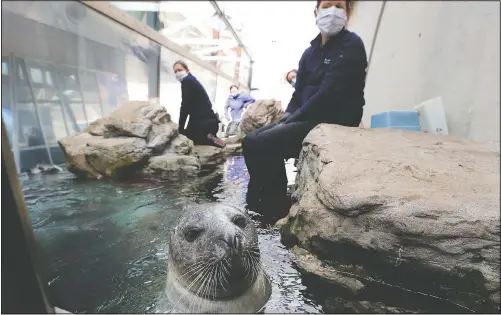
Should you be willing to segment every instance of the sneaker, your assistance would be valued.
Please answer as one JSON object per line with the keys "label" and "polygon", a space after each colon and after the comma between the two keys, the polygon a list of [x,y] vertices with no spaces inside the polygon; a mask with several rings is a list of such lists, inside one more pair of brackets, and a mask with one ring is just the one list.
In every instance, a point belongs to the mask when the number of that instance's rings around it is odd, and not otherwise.
{"label": "sneaker", "polygon": [[220,148],[224,148],[226,146],[225,142],[221,139],[211,134],[208,134],[207,137],[211,142],[211,143]]}

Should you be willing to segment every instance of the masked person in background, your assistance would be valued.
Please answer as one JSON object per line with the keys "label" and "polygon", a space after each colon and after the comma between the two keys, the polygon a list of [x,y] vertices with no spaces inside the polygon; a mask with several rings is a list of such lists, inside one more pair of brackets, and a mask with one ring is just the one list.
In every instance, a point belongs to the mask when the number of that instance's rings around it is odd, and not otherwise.
{"label": "masked person in background", "polygon": [[[197,145],[212,145],[218,147],[225,147],[225,142],[216,136],[219,126],[219,120],[212,108],[212,104],[206,91],[199,81],[191,74],[189,69],[185,62],[181,61],[176,61],[173,66],[176,79],[181,82],[182,100],[180,111],[179,126],[179,133],[184,135],[193,141]],[[189,114],[188,126],[184,129]]]}
{"label": "masked person in background", "polygon": [[316,23],[320,31],[317,37],[311,41],[311,45],[304,52],[299,62],[294,93],[283,117],[278,123],[267,125],[248,134],[242,141],[243,152],[250,177],[247,195],[247,202],[250,209],[256,212],[276,218],[285,216],[290,208],[290,199],[287,195],[287,180],[284,159],[298,158],[304,138],[316,126],[321,123],[336,124],[346,126],[357,127],[361,120],[365,103],[364,93],[367,59],[363,42],[359,36],[345,28],[351,9],[349,1],[317,1],[315,11]]}
{"label": "masked person in background", "polygon": [[294,88],[296,84],[297,70],[295,69],[291,70],[286,74],[286,79],[289,84]]}
{"label": "masked person in background", "polygon": [[256,100],[250,96],[241,93],[236,85],[232,85],[230,88],[230,95],[225,105],[224,110],[225,116],[229,123],[226,130],[226,137],[236,134],[237,129],[240,122],[243,111],[248,106]]}

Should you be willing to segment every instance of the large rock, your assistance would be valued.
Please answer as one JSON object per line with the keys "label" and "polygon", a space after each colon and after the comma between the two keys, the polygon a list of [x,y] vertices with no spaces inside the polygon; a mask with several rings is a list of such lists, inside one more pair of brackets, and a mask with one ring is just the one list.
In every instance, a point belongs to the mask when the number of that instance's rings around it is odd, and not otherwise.
{"label": "large rock", "polygon": [[126,170],[130,169],[134,166],[143,162],[150,156],[151,152],[146,146],[146,140],[134,137],[130,138],[123,137],[121,138],[105,138],[101,136],[93,136],[88,133],[80,133],[71,137],[60,139],[59,143],[66,157],[68,170],[81,177],[95,178],[99,179],[105,177],[115,177],[120,174],[120,170]]}
{"label": "large rock", "polygon": [[175,179],[196,175],[203,167],[212,167],[225,161],[225,151],[217,148],[202,146],[198,148],[194,146],[192,141],[178,133],[178,126],[170,120],[170,116],[164,107],[158,104],[158,99],[147,101],[134,101],[123,104],[108,117],[99,119],[92,123],[83,132],[60,140],[59,143],[65,155],[68,169],[79,177],[94,178],[115,178],[125,175],[139,174],[142,169],[142,174],[157,175],[162,178]]}
{"label": "large rock", "polygon": [[[311,287],[322,287],[318,295],[324,294],[325,312],[470,312],[499,312],[500,286],[500,231],[499,146],[436,135],[395,130],[350,128],[331,125],[318,125],[304,140],[297,173],[295,190],[287,224],[282,229],[284,243],[294,247],[299,266],[306,276],[324,285],[315,284]],[[329,287],[329,294],[325,295],[325,284]]]}
{"label": "large rock", "polygon": [[119,118],[109,117],[98,119],[90,124],[84,131],[89,133],[95,136],[102,136],[106,138],[121,137],[131,137],[146,138],[150,132],[152,125],[151,121],[144,119],[139,120],[135,121],[127,121]]}
{"label": "large rock", "polygon": [[155,153],[159,153],[163,151],[168,145],[172,141],[179,135],[178,130],[178,125],[172,122],[167,122],[160,125],[154,124],[151,131],[147,137],[147,147],[152,149]]}
{"label": "large rock", "polygon": [[205,145],[197,145],[193,151],[194,155],[198,157],[203,168],[211,168],[218,165],[223,163],[226,158],[225,150],[217,147]]}
{"label": "large rock", "polygon": [[194,149],[194,144],[192,140],[183,135],[179,135],[179,136],[175,138],[172,140],[164,151],[163,154],[172,154],[188,155],[192,153]]}
{"label": "large rock", "polygon": [[201,167],[199,159],[195,156],[191,156],[174,154],[169,154],[150,158],[149,163],[143,171],[146,174],[156,175],[162,179],[173,180],[178,180],[197,175],[199,172]]}
{"label": "large rock", "polygon": [[244,135],[259,128],[264,126],[278,121],[283,116],[284,112],[281,105],[281,102],[273,99],[268,99],[264,100],[257,100],[249,106],[242,116],[242,118],[239,126],[240,132]]}

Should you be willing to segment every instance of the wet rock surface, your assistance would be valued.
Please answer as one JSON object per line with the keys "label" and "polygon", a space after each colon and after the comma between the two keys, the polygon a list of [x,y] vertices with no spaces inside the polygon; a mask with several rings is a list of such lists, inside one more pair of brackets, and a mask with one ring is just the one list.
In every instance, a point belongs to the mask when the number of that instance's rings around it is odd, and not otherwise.
{"label": "wet rock surface", "polygon": [[123,104],[108,117],[101,118],[90,124],[84,131],[60,140],[59,144],[65,154],[67,169],[79,177],[96,179],[109,178],[120,178],[124,176],[139,175],[157,176],[164,179],[178,179],[197,175],[201,169],[212,168],[224,162],[227,154],[238,153],[238,148],[234,146],[227,149],[223,149],[207,146],[194,146],[192,141],[179,133],[177,124],[171,121],[166,109],[155,100],[147,101],[133,101]]}
{"label": "wet rock surface", "polygon": [[325,124],[317,126],[305,139],[299,161],[292,206],[286,223],[282,227],[282,240],[287,246],[292,247],[304,276],[319,289],[318,296],[324,295],[325,312],[373,312],[377,313],[454,312],[463,313],[474,312],[499,313],[500,271],[499,148],[489,144],[457,139],[451,137],[395,130],[348,128]]}

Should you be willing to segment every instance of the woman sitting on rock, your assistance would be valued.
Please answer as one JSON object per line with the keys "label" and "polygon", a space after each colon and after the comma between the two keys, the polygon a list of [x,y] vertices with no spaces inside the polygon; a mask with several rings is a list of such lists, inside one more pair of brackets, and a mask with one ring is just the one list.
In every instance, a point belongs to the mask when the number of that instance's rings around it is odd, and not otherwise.
{"label": "woman sitting on rock", "polygon": [[[176,61],[173,66],[173,69],[177,80],[181,82],[182,98],[179,121],[179,133],[185,135],[197,145],[211,145],[223,148],[226,144],[216,136],[219,126],[219,120],[212,108],[212,104],[206,91],[199,81],[192,75],[186,63],[182,61]],[[185,125],[189,114],[189,122],[185,130]]]}
{"label": "woman sitting on rock", "polygon": [[316,126],[321,123],[336,124],[346,126],[357,127],[361,120],[365,102],[364,93],[367,59],[363,42],[359,36],[345,28],[351,7],[349,1],[317,1],[315,11],[316,23],[320,31],[316,38],[311,41],[311,46],[305,50],[299,62],[295,89],[285,114],[278,123],[267,125],[248,134],[242,141],[243,152],[250,177],[247,195],[248,206],[253,210],[273,217],[286,216],[291,202],[287,196],[287,180],[284,159],[298,158],[304,138]]}
{"label": "woman sitting on rock", "polygon": [[229,122],[226,131],[226,137],[236,134],[237,129],[241,119],[242,114],[244,109],[256,100],[250,96],[241,93],[236,85],[232,85],[230,88],[230,95],[228,99],[224,108],[225,117]]}

